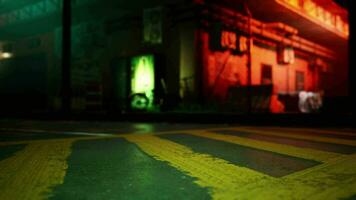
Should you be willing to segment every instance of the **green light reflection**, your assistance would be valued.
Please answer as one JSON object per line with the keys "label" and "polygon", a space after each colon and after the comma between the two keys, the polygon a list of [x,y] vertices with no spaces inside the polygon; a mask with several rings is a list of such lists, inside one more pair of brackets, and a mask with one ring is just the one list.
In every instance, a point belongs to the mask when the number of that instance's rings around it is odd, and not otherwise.
{"label": "green light reflection", "polygon": [[[131,81],[131,94],[135,94],[140,93],[145,94],[149,100],[147,108],[150,109],[153,105],[152,106],[154,95],[153,91],[154,89],[154,56],[152,55],[143,55],[145,56],[140,56],[132,58],[131,67],[132,76]],[[135,103],[130,105],[134,108],[136,108],[136,107]],[[142,110],[142,105],[139,105],[137,108]]]}

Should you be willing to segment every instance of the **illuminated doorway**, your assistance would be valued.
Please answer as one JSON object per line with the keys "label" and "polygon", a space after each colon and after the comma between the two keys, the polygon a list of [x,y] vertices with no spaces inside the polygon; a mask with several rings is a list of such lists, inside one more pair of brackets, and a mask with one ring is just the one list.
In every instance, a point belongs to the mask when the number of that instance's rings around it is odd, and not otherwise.
{"label": "illuminated doorway", "polygon": [[137,110],[149,110],[153,108],[154,93],[155,85],[154,62],[154,55],[144,55],[142,56],[137,56],[132,58],[131,63],[131,93],[130,104],[132,109]]}

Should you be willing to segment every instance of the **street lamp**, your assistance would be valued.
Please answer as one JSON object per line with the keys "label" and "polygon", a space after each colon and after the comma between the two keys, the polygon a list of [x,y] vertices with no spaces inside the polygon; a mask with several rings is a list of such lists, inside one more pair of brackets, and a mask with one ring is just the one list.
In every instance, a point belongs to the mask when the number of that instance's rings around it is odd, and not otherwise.
{"label": "street lamp", "polygon": [[11,44],[7,44],[3,45],[1,50],[0,51],[0,59],[8,59],[12,57],[13,57],[12,48]]}
{"label": "street lamp", "polygon": [[4,59],[8,59],[12,57],[14,55],[12,53],[8,52],[2,52],[1,54],[1,58]]}

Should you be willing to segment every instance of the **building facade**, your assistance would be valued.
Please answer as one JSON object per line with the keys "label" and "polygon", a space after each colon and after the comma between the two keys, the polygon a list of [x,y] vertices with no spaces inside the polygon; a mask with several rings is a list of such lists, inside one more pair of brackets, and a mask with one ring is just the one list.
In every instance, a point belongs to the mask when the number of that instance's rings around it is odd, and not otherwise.
{"label": "building facade", "polygon": [[[330,0],[251,0],[247,1],[233,0],[216,1],[212,0],[170,1],[115,1],[77,0],[72,3],[71,68],[71,98],[73,112],[96,111],[129,112],[135,108],[151,111],[184,109],[201,111],[208,110],[223,112],[300,112],[298,107],[299,95],[301,91],[322,93],[324,98],[348,96],[348,41],[349,35],[348,12]],[[1,48],[0,65],[2,69],[0,80],[0,91],[4,107],[11,104],[22,104],[23,108],[55,111],[61,109],[62,26],[61,28],[62,4],[60,0],[16,1],[2,0],[0,12],[0,44]]]}

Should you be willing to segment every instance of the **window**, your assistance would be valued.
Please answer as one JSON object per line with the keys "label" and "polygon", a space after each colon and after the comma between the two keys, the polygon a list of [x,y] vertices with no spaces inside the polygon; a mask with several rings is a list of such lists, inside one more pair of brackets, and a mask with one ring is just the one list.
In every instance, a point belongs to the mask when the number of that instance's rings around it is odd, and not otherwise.
{"label": "window", "polygon": [[262,64],[261,71],[261,84],[272,84],[272,67],[273,66],[269,65]]}
{"label": "window", "polygon": [[304,72],[300,71],[296,71],[296,85],[295,83],[296,87],[296,91],[300,91],[304,90]]}
{"label": "window", "polygon": [[328,88],[328,81],[330,80],[331,74],[326,72],[322,72],[320,73],[319,84],[319,89],[320,89],[324,90]]}

